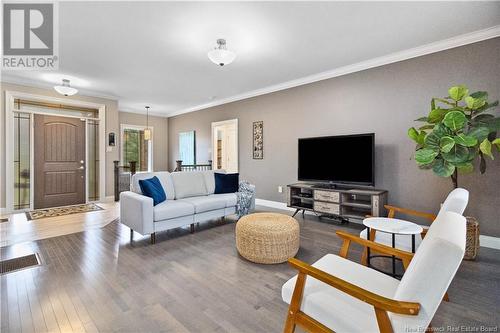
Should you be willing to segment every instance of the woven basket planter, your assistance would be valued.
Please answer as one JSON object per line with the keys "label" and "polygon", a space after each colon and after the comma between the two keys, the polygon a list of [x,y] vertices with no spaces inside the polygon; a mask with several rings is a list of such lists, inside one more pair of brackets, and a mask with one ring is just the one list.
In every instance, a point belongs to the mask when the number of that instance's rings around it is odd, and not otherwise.
{"label": "woven basket planter", "polygon": [[300,239],[299,236],[299,224],[295,219],[287,215],[272,213],[254,213],[243,217],[236,223],[236,247],[241,256],[252,262],[266,264],[273,264],[285,262],[290,258],[294,257],[298,251]]}
{"label": "woven basket planter", "polygon": [[474,217],[466,217],[466,246],[464,258],[466,260],[474,260],[478,253],[480,244],[479,243],[479,224]]}

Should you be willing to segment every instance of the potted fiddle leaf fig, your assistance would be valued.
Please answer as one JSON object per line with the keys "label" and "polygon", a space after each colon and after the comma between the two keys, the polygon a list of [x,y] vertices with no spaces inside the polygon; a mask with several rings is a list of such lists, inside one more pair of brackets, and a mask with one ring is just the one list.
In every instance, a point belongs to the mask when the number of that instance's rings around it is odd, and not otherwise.
{"label": "potted fiddle leaf fig", "polygon": [[500,117],[488,112],[498,106],[498,101],[488,102],[488,92],[480,91],[469,94],[469,89],[464,85],[450,87],[447,98],[431,98],[431,110],[427,116],[417,119],[422,125],[417,128],[413,127],[408,130],[408,136],[416,142],[415,160],[420,169],[431,169],[437,175],[441,177],[451,177],[454,187],[458,188],[458,174],[463,173],[470,173],[474,171],[474,162],[478,160],[480,173],[483,174],[486,170],[486,157],[494,159],[494,150],[500,153],[500,138],[496,136],[500,129]]}
{"label": "potted fiddle leaf fig", "polygon": [[[463,85],[450,87],[447,98],[431,98],[431,109],[428,115],[415,120],[422,123],[418,128],[413,127],[408,130],[408,136],[416,142],[415,160],[420,169],[432,169],[433,173],[441,177],[451,177],[454,188],[458,188],[458,174],[463,173],[472,173],[477,164],[482,175],[486,170],[486,158],[494,159],[494,150],[500,153],[500,138],[496,135],[500,130],[500,117],[489,112],[499,105],[498,101],[489,102],[487,92],[480,91],[469,94],[469,89]],[[476,219],[472,217],[467,217],[467,241],[464,259],[472,260],[476,258],[479,248],[479,225]]]}

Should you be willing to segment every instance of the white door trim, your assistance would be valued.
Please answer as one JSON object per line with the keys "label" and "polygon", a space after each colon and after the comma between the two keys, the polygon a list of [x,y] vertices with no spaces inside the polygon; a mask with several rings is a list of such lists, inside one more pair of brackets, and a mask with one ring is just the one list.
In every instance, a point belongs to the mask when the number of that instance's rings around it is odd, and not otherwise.
{"label": "white door trim", "polygon": [[238,123],[238,119],[236,118],[237,119],[232,119],[223,121],[213,122],[211,124],[211,131],[212,153],[212,169],[215,164],[217,160],[217,149],[215,141],[214,131],[215,127],[223,125],[232,124],[234,124],[236,129],[236,134],[235,132],[236,138],[237,151],[238,157],[237,156],[236,166],[239,173],[239,133],[238,135],[239,128]]}
{"label": "white door trim", "polygon": [[[15,109],[14,103],[15,99],[26,99],[40,102],[62,104],[72,106],[97,109],[99,117],[99,160],[101,161],[99,164],[99,200],[105,200],[106,170],[106,137],[105,116],[106,108],[105,104],[101,104],[72,99],[47,96],[27,93],[16,91],[5,91],[5,107],[6,113],[5,130],[6,138],[5,142],[6,148],[6,157],[5,155],[6,165],[5,170],[6,174],[4,187],[6,191],[6,213],[10,213],[14,211],[13,199],[14,190],[8,186],[13,185],[14,181],[13,153],[14,135],[14,120],[13,113]],[[33,178],[34,174],[33,169],[33,144],[31,141],[30,164],[31,162],[30,173],[30,209],[33,209],[33,189],[34,183]],[[33,130],[32,130],[31,140],[33,140]],[[33,116],[31,122],[33,129]],[[88,177],[85,182],[88,183]]]}

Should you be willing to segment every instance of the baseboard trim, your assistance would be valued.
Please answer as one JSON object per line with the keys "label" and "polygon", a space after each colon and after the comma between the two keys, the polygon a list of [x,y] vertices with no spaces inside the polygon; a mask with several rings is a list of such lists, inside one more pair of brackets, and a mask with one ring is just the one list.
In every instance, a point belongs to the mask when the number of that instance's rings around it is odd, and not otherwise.
{"label": "baseboard trim", "polygon": [[[256,198],[256,205],[264,206],[266,207],[284,210],[291,211],[295,211],[294,208],[287,207],[287,203],[261,199]],[[483,235],[480,235],[480,246],[485,248],[500,249],[500,237],[496,237]],[[315,214],[306,210],[306,214],[313,215]]]}
{"label": "baseboard trim", "polygon": [[479,240],[481,248],[482,247],[491,248],[500,250],[500,239],[499,237],[495,237],[483,235],[480,235]]}

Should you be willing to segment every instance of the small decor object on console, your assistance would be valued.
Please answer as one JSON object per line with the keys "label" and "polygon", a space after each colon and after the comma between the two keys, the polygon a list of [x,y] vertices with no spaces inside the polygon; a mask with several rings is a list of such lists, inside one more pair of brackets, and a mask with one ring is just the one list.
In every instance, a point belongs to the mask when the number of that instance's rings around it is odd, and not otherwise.
{"label": "small decor object on console", "polygon": [[253,122],[253,159],[263,159],[263,121],[256,121],[258,122]]}

